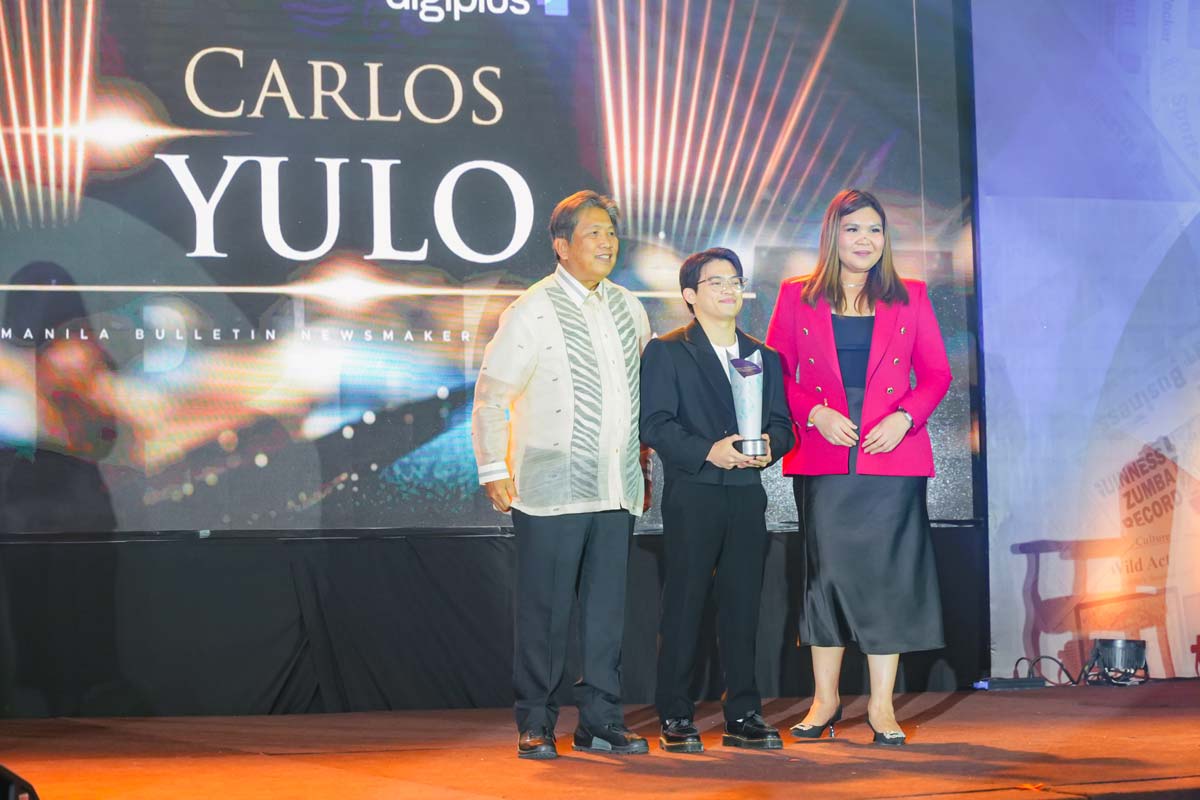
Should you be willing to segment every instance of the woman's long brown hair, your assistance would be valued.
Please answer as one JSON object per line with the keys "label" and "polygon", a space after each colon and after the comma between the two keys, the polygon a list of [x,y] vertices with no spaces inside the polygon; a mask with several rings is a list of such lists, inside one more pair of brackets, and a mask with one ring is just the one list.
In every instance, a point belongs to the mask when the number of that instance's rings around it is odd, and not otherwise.
{"label": "woman's long brown hair", "polygon": [[885,211],[877,199],[869,192],[853,189],[844,189],[833,198],[824,214],[819,243],[819,260],[813,273],[806,279],[802,297],[811,306],[815,306],[820,297],[824,297],[835,312],[845,310],[846,296],[840,281],[841,264],[838,251],[838,234],[842,218],[863,208],[870,207],[879,214],[884,230],[884,242],[880,259],[868,274],[866,283],[855,304],[857,311],[873,310],[878,302],[908,304],[908,294],[894,267],[891,242]]}

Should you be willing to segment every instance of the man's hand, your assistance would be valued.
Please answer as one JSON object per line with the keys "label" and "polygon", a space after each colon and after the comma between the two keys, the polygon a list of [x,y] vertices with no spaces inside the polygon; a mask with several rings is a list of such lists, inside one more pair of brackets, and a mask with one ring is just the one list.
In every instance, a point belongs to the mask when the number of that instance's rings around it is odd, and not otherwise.
{"label": "man's hand", "polygon": [[863,439],[863,453],[878,454],[891,452],[901,442],[912,426],[907,416],[900,412],[894,412],[879,422]]}
{"label": "man's hand", "polygon": [[514,480],[510,477],[489,482],[484,485],[484,489],[496,511],[504,513],[510,511],[513,500],[517,499]]}
{"label": "man's hand", "polygon": [[858,439],[857,426],[849,418],[832,408],[822,405],[809,415],[818,432],[831,444],[848,447],[856,445]]}
{"label": "man's hand", "polygon": [[761,436],[767,445],[767,452],[765,455],[751,458],[751,463],[742,466],[744,467],[755,468],[765,468],[771,461],[771,451],[769,434],[764,432]]}
{"label": "man's hand", "polygon": [[743,454],[734,447],[734,443],[742,439],[741,435],[733,434],[713,443],[706,460],[721,469],[732,469],[741,467],[754,466],[758,459]]}

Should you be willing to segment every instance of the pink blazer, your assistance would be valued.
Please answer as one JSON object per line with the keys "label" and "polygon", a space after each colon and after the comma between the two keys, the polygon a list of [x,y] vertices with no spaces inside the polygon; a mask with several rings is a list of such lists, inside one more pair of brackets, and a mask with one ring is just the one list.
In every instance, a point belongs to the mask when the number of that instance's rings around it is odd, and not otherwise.
{"label": "pink blazer", "polygon": [[[909,295],[909,304],[878,304],[869,356],[862,420],[858,431],[860,440],[884,417],[902,407],[912,415],[914,426],[893,452],[873,455],[859,451],[856,470],[862,475],[933,476],[935,472],[926,422],[946,393],[952,378],[941,334],[923,281],[903,280]],[[804,283],[802,277],[783,282],[765,341],[779,352],[783,362],[788,401],[797,434],[795,447],[782,458],[784,475],[848,474],[850,448],[831,444],[815,429],[806,426],[811,408],[821,403],[848,415],[848,405],[836,351],[829,303],[822,297],[813,308],[801,299]],[[910,374],[915,373],[917,386],[911,387]]]}

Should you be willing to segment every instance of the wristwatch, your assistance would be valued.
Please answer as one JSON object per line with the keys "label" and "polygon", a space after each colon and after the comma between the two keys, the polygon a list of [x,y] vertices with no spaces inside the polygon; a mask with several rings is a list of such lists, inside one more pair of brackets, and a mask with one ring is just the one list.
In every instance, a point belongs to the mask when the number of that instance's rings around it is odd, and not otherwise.
{"label": "wristwatch", "polygon": [[911,414],[907,410],[902,407],[898,407],[897,411],[905,416],[908,421],[910,425],[910,429],[915,428],[915,423]]}

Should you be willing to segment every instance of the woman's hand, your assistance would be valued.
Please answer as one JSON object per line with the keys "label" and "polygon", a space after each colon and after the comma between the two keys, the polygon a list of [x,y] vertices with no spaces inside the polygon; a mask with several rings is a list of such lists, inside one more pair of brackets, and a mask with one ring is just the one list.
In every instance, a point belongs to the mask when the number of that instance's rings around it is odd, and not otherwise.
{"label": "woman's hand", "polygon": [[907,416],[898,411],[889,415],[879,422],[863,439],[863,453],[878,454],[891,452],[901,442],[912,426]]}
{"label": "woman's hand", "polygon": [[849,418],[832,408],[822,405],[810,414],[810,418],[816,428],[827,441],[834,445],[850,447],[855,445],[858,440],[857,427]]}

